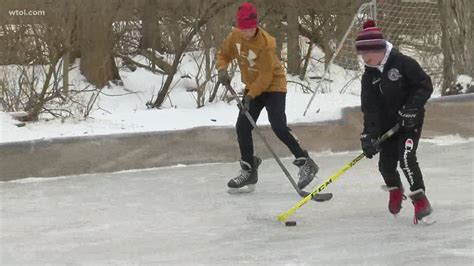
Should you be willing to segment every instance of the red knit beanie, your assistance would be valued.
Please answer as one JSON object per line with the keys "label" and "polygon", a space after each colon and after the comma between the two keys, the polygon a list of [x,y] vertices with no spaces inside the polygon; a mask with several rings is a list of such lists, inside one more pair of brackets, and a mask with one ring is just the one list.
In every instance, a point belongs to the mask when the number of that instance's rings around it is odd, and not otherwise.
{"label": "red knit beanie", "polygon": [[376,27],[375,21],[371,20],[367,20],[363,25],[363,29],[357,36],[355,44],[357,52],[370,51],[375,51],[384,50],[386,46],[386,42],[382,33],[378,27]]}
{"label": "red knit beanie", "polygon": [[240,29],[245,29],[256,28],[257,26],[257,13],[256,9],[253,4],[248,2],[244,2],[239,6],[236,17],[236,26]]}

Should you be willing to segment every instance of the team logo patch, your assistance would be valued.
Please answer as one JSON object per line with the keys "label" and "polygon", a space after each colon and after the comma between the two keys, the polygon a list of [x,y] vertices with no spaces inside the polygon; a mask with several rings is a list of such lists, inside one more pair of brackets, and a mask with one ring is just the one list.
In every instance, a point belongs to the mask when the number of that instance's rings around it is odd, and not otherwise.
{"label": "team logo patch", "polygon": [[253,51],[249,49],[249,52],[247,58],[248,62],[250,66],[250,67],[254,67],[256,64],[255,59],[256,61],[257,56]]}
{"label": "team logo patch", "polygon": [[410,151],[413,149],[414,143],[412,139],[408,138],[405,142],[405,150]]}
{"label": "team logo patch", "polygon": [[392,81],[396,81],[400,78],[402,77],[398,69],[394,68],[393,68],[388,71],[388,78]]}

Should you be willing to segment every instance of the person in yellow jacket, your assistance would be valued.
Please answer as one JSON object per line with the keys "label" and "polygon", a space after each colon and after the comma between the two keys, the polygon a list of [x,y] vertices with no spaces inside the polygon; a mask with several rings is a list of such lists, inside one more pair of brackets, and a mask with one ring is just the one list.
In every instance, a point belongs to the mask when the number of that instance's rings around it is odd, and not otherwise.
{"label": "person in yellow jacket", "polygon": [[227,69],[230,62],[236,58],[240,69],[242,81],[246,86],[243,102],[243,108],[237,120],[236,128],[241,155],[241,170],[239,175],[228,182],[229,192],[233,193],[253,191],[258,179],[258,169],[261,159],[254,155],[252,133],[253,127],[242,112],[248,111],[256,122],[264,106],[267,111],[270,124],[277,137],[288,147],[295,157],[294,164],[299,167],[298,178],[298,186],[301,190],[312,181],[319,169],[317,165],[309,156],[307,151],[303,149],[287,125],[285,110],[286,96],[286,77],[285,72],[276,53],[276,39],[257,25],[257,11],[251,3],[245,2],[239,6],[237,13],[236,26],[224,41],[217,55],[217,65],[219,82],[224,85],[230,85],[230,79]]}

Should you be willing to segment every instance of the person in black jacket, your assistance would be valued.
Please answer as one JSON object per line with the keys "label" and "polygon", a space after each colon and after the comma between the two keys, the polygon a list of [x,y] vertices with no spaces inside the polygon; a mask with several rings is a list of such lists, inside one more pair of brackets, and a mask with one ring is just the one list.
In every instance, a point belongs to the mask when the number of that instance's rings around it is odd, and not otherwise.
{"label": "person in black jacket", "polygon": [[[390,42],[385,40],[382,33],[371,19],[363,24],[363,29],[358,35],[355,43],[357,52],[362,58],[365,64],[365,71],[362,77],[361,100],[361,109],[363,113],[364,127],[361,137],[361,146],[366,157],[371,158],[380,151],[379,170],[386,184],[385,188],[390,192],[388,210],[395,215],[400,212],[404,195],[404,189],[397,168],[398,162],[409,183],[411,193],[409,194],[415,209],[415,223],[431,214],[432,208],[426,196],[422,173],[418,164],[416,153],[422,129],[425,110],[424,105],[431,96],[433,89],[430,77],[425,73],[416,60],[397,51]],[[374,143],[382,134],[397,124],[398,122],[401,128],[398,132],[379,146]]]}

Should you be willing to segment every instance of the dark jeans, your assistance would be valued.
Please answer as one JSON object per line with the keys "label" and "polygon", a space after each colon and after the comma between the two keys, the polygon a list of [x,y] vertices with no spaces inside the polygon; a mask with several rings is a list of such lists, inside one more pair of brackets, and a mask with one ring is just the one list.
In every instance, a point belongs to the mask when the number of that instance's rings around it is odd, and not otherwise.
{"label": "dark jeans", "polygon": [[[278,138],[286,145],[296,158],[307,156],[305,151],[303,150],[295,137],[291,132],[291,130],[287,125],[285,110],[286,100],[286,93],[278,92],[267,92],[269,93],[264,93],[250,102],[249,113],[256,122],[262,110],[265,107],[267,111],[270,124],[272,129]],[[242,160],[249,163],[253,166],[253,161],[254,151],[252,133],[253,127],[248,120],[246,116],[242,113],[237,119],[236,128],[241,155]]]}
{"label": "dark jeans", "polygon": [[379,161],[379,170],[383,177],[385,182],[388,187],[400,187],[402,186],[399,174],[397,170],[397,164],[399,163],[402,170],[410,185],[410,190],[413,191],[420,189],[425,189],[422,174],[417,161],[416,152],[421,134],[422,125],[420,125],[417,129],[406,132],[407,131],[401,131],[396,134],[381,144],[381,149]]}

